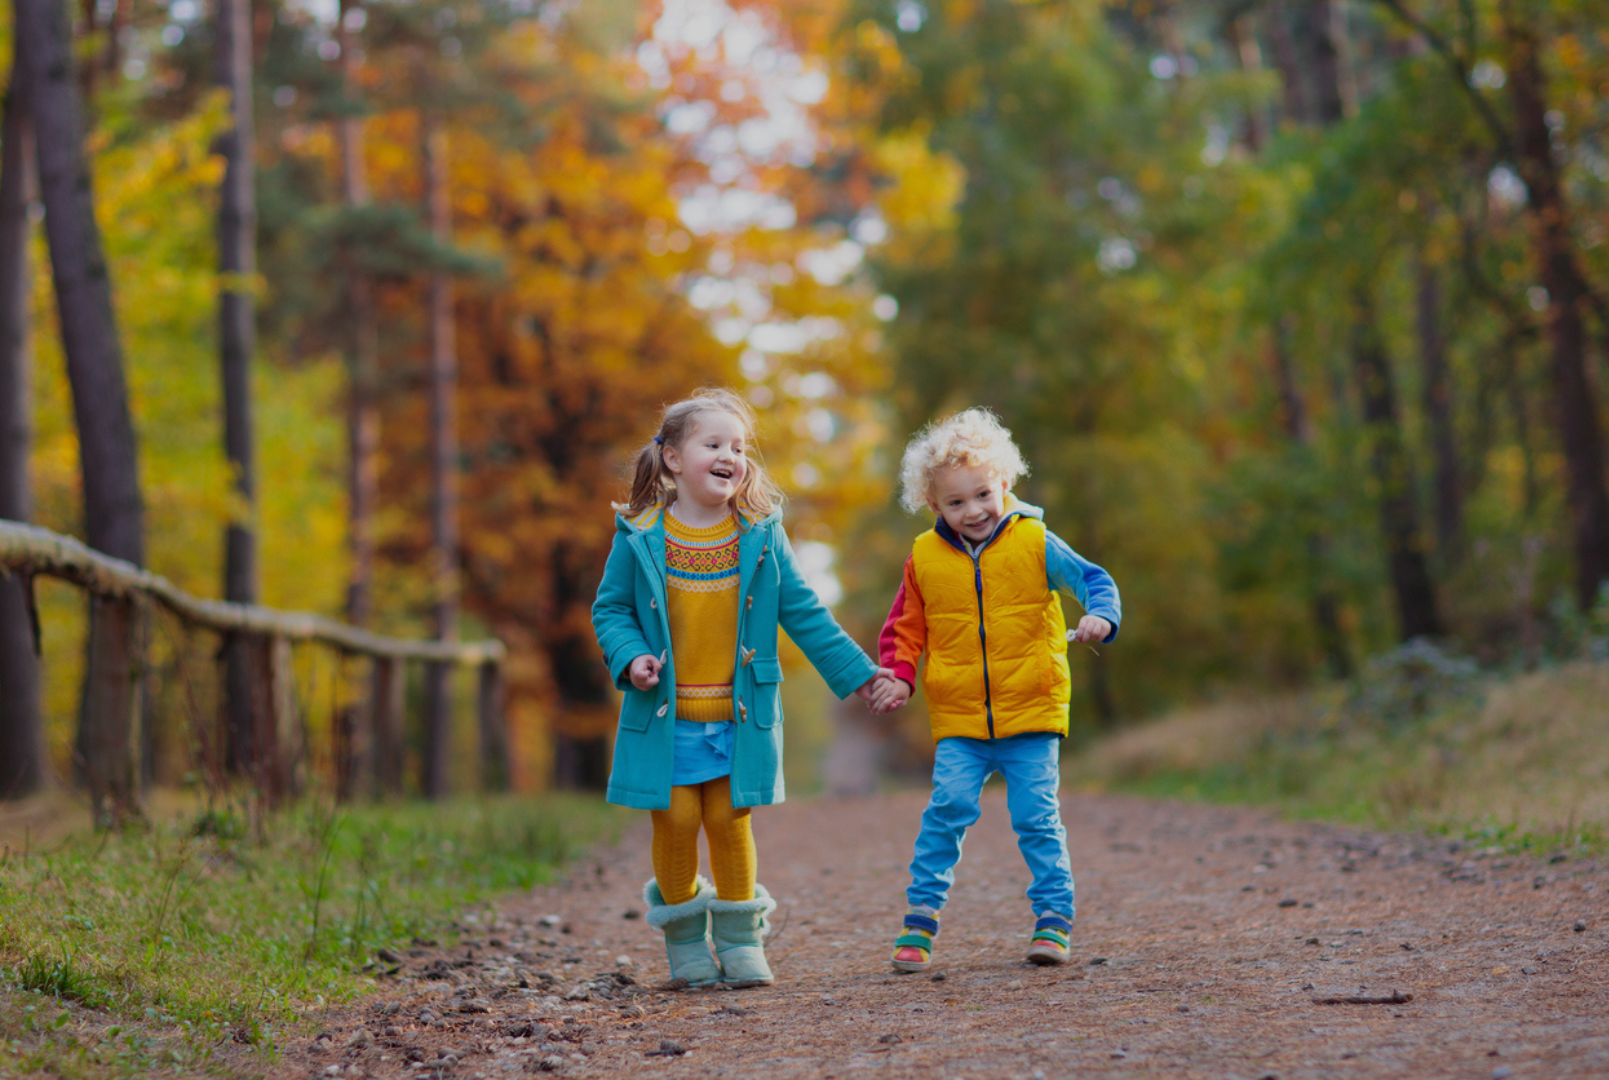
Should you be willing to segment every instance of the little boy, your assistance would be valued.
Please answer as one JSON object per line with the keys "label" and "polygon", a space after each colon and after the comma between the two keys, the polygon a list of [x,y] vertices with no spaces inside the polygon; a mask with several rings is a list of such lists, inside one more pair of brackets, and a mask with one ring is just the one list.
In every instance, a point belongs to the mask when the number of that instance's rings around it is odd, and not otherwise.
{"label": "little boy", "polygon": [[[1043,525],[1041,510],[1015,500],[1010,488],[1028,469],[1010,435],[990,411],[974,407],[924,428],[907,446],[901,467],[902,503],[913,514],[925,508],[938,516],[934,528],[917,537],[879,643],[881,665],[898,675],[874,706],[885,712],[904,705],[913,691],[919,657],[928,654],[922,682],[936,744],[932,794],[916,841],[902,934],[896,939],[892,962],[896,971],[926,971],[966,831],[978,818],[981,787],[990,773],[999,770],[1006,784],[1008,812],[1033,879],[1027,893],[1036,918],[1027,959],[1035,964],[1065,964],[1075,907],[1074,884],[1058,802],[1060,740],[1067,735],[1070,692],[1067,641],[1112,641],[1122,617],[1118,590],[1107,571],[1083,558]],[[1069,634],[1058,592],[1074,595],[1087,612]]]}

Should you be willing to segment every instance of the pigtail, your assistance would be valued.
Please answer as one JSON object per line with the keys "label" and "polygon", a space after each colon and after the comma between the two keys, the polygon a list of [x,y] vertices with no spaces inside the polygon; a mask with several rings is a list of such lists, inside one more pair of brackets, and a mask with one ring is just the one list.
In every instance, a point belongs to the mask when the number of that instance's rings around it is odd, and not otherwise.
{"label": "pigtail", "polygon": [[625,503],[611,503],[612,509],[627,517],[632,517],[653,506],[670,501],[667,496],[675,490],[671,483],[669,470],[665,468],[662,455],[662,437],[657,435],[639,453],[635,462],[629,496]]}

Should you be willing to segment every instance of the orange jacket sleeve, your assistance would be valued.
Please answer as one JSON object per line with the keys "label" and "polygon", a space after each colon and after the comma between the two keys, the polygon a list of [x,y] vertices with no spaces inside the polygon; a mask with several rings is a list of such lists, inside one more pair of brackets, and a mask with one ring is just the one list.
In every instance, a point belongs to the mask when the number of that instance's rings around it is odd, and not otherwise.
{"label": "orange jacket sleeve", "polygon": [[908,557],[904,567],[903,579],[879,638],[879,664],[891,670],[915,689],[918,662],[925,647],[926,629],[922,597],[914,575],[913,558]]}

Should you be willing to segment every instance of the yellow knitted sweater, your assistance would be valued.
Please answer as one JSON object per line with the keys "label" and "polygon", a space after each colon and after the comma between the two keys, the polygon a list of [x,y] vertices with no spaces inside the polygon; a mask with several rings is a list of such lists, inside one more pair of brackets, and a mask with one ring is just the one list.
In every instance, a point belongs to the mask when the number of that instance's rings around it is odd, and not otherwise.
{"label": "yellow knitted sweater", "polygon": [[667,586],[667,610],[677,674],[676,717],[685,720],[712,722],[733,720],[732,705],[739,609],[739,532],[732,516],[709,528],[693,529],[666,512],[663,517],[666,536]]}

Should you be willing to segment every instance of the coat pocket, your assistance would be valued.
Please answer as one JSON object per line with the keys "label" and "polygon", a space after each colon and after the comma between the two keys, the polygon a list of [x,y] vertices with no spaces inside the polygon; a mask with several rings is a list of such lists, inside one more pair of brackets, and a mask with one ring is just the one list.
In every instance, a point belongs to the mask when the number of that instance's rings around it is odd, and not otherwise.
{"label": "coat pocket", "polygon": [[755,684],[755,691],[753,717],[756,728],[771,729],[782,721],[779,687],[784,678],[779,658],[775,656],[754,658],[750,664]]}
{"label": "coat pocket", "polygon": [[656,695],[639,691],[630,691],[627,695],[620,714],[619,724],[622,729],[639,732],[647,730],[655,718],[669,714],[669,706]]}

